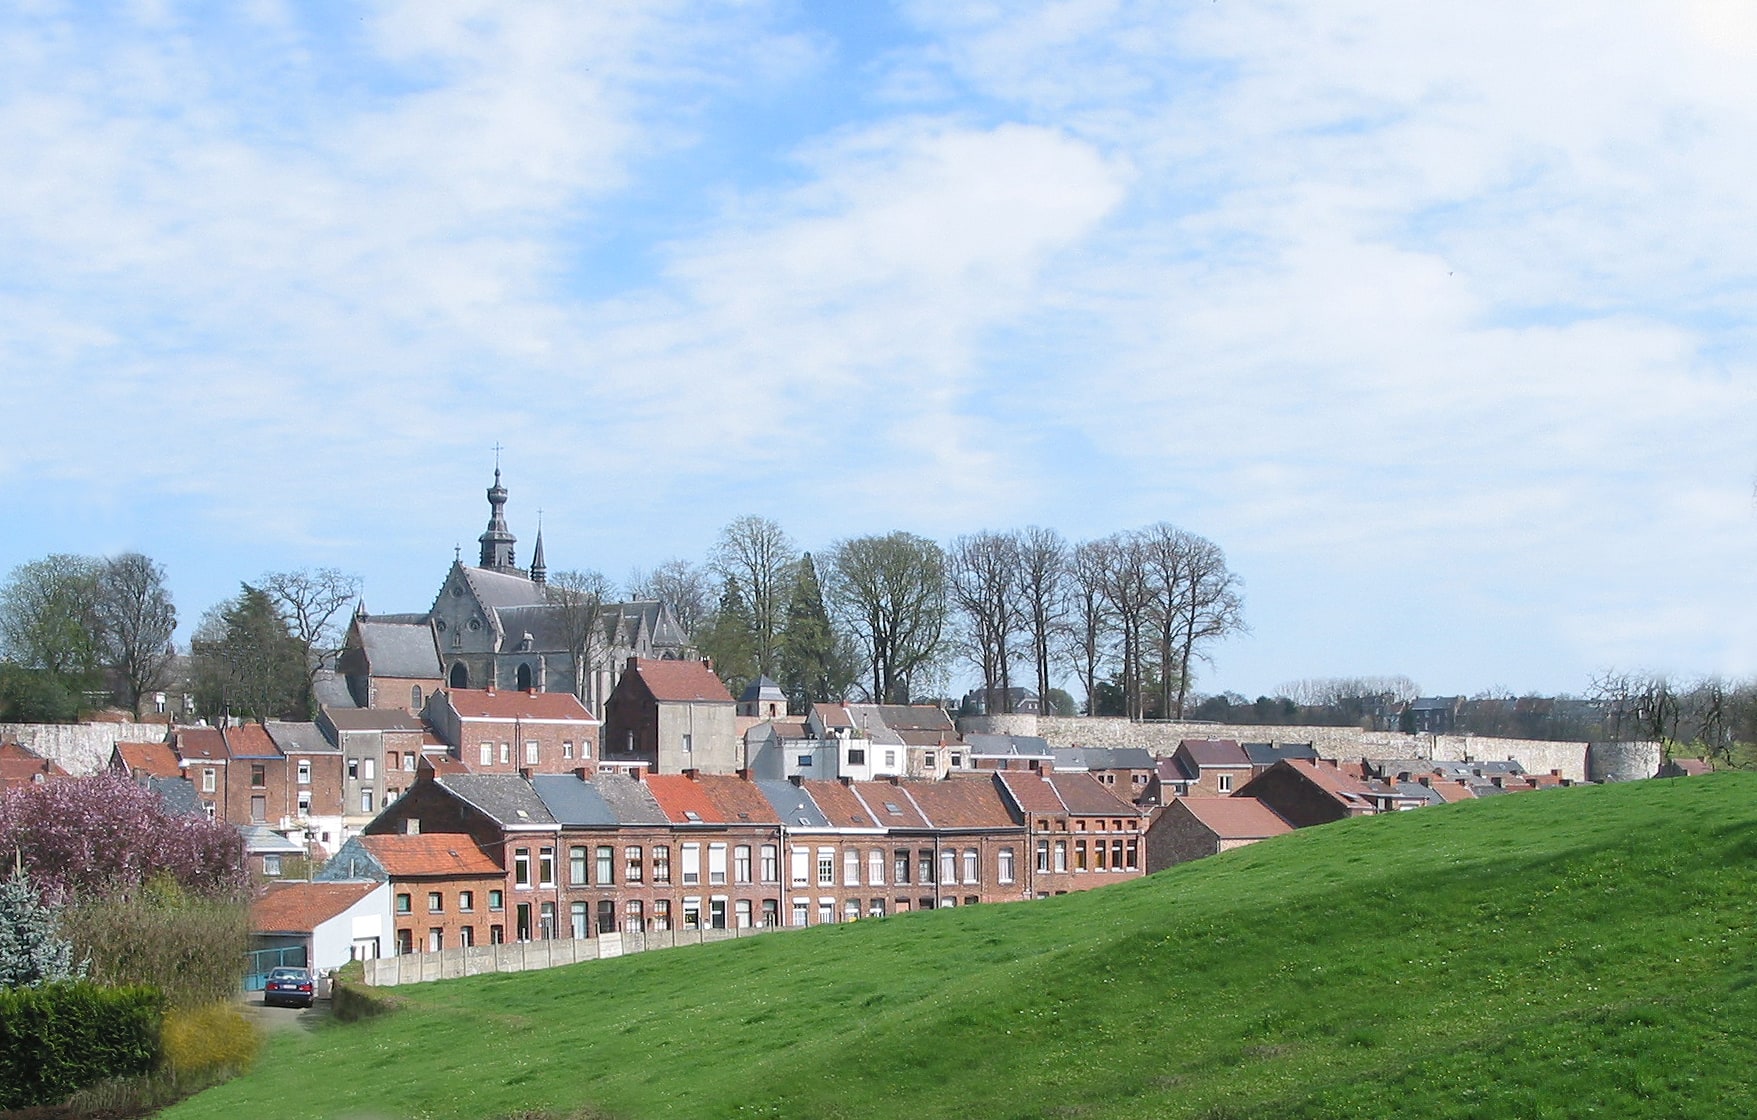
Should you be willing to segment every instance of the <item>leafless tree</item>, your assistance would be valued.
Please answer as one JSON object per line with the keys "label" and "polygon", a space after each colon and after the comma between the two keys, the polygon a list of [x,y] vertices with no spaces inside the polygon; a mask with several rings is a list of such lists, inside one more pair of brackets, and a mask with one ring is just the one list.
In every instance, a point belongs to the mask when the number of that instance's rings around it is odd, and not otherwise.
{"label": "leafless tree", "polygon": [[334,568],[318,568],[265,573],[254,587],[265,595],[302,651],[306,667],[307,697],[312,696],[319,673],[340,652],[349,607],[357,601],[360,591],[358,578]]}
{"label": "leafless tree", "polygon": [[572,660],[576,696],[583,700],[587,697],[591,671],[597,664],[607,642],[603,629],[603,609],[610,596],[610,582],[598,571],[567,570],[555,573],[547,582],[545,590],[548,601],[554,609]]}
{"label": "leafless tree", "polygon": [[1104,589],[1110,544],[1103,540],[1079,543],[1071,552],[1067,571],[1069,618],[1067,633],[1069,658],[1086,695],[1086,715],[1097,715],[1097,689],[1100,672],[1107,662],[1112,619]]}
{"label": "leafless tree", "polygon": [[1021,582],[1020,540],[1011,533],[984,532],[957,537],[947,555],[948,586],[952,603],[961,611],[968,629],[970,654],[982,673],[984,694],[990,711],[1012,712],[1011,687],[1011,654],[1025,623],[1018,592]]}
{"label": "leafless tree", "polygon": [[1118,631],[1117,651],[1120,657],[1120,675],[1126,716],[1137,721],[1144,716],[1145,667],[1144,662],[1145,632],[1150,620],[1155,597],[1145,549],[1140,535],[1135,533],[1116,533],[1098,542],[1098,586]]}
{"label": "leafless tree", "polygon": [[948,612],[944,553],[935,542],[904,532],[838,541],[828,553],[826,588],[830,607],[860,643],[871,677],[871,697],[875,702],[908,703],[912,681],[941,655]]}
{"label": "leafless tree", "polygon": [[635,599],[658,600],[668,605],[686,635],[695,635],[713,608],[714,595],[709,574],[700,567],[684,559],[671,559],[648,572],[635,572],[630,576],[628,594]]}
{"label": "leafless tree", "polygon": [[1019,586],[1037,682],[1037,691],[1045,712],[1049,711],[1050,669],[1051,657],[1066,616],[1066,583],[1069,552],[1066,541],[1054,530],[1031,525],[1019,534]]}
{"label": "leafless tree", "polygon": [[711,566],[724,582],[737,583],[747,610],[758,672],[773,675],[777,670],[778,637],[785,620],[787,592],[791,589],[793,569],[799,558],[799,550],[778,523],[769,519],[747,514],[725,526],[710,559]]}
{"label": "leafless tree", "polygon": [[1191,668],[1193,660],[1208,660],[1206,646],[1215,640],[1246,630],[1239,579],[1228,569],[1223,551],[1205,538],[1187,533],[1185,540],[1187,551],[1182,570],[1183,583],[1182,592],[1177,598],[1177,689],[1175,703],[1175,718],[1183,718],[1192,677]]}
{"label": "leafless tree", "polygon": [[103,662],[115,680],[121,702],[137,712],[141,695],[162,685],[174,655],[172,640],[178,617],[165,583],[163,569],[148,557],[131,551],[106,560],[98,576],[93,609],[97,640]]}

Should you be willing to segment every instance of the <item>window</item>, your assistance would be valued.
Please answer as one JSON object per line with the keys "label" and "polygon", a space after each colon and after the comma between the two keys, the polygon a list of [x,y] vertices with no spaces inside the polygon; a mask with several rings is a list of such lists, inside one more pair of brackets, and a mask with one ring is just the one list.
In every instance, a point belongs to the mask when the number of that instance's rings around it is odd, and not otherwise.
{"label": "window", "polygon": [[473,912],[473,903],[474,893],[470,890],[464,890],[459,892],[458,899],[458,911],[465,913]]}
{"label": "window", "polygon": [[855,897],[845,900],[843,911],[843,921],[848,922],[857,921],[861,916],[861,901]]}
{"label": "window", "polygon": [[412,941],[412,931],[405,929],[398,929],[396,933],[396,952],[400,955],[406,955],[413,952]]}
{"label": "window", "polygon": [[723,897],[715,897],[710,899],[709,908],[709,928],[723,930],[727,928],[727,900]]}
{"label": "window", "polygon": [[595,848],[595,868],[599,886],[606,886],[614,884],[614,862],[615,858],[614,847],[610,845],[600,845]]}
{"label": "window", "polygon": [[442,913],[444,910],[442,892],[436,891],[432,891],[428,893],[428,909],[429,913]]}
{"label": "window", "polygon": [[835,873],[835,850],[831,848],[820,848],[817,852],[816,866],[817,872],[817,884],[822,885],[833,885]]}
{"label": "window", "polygon": [[570,871],[569,881],[571,885],[582,886],[589,884],[588,871],[588,853],[585,846],[574,846],[569,849]]}
{"label": "window", "polygon": [[363,758],[360,763],[360,779],[366,781],[375,780],[375,760],[371,758]]}
{"label": "window", "polygon": [[670,907],[670,900],[660,899],[653,902],[653,928],[656,932],[661,931],[667,931],[671,930]]}
{"label": "window", "polygon": [[896,754],[895,750],[886,750],[884,757],[884,764],[887,769],[894,769],[896,765]]}
{"label": "window", "polygon": [[900,885],[910,883],[910,853],[906,850],[896,850],[893,854],[893,881]]}
{"label": "window", "polygon": [[411,751],[405,754],[403,760],[403,767],[406,772],[414,772],[417,768],[417,752]]}
{"label": "window", "polygon": [[1078,871],[1087,871],[1087,842],[1083,839],[1075,841],[1074,850],[1074,869]]}
{"label": "window", "polygon": [[298,811],[301,816],[307,816],[310,814],[312,802],[312,795],[310,791],[300,791],[297,799]]}
{"label": "window", "polygon": [[281,855],[277,853],[269,853],[264,855],[263,868],[265,875],[276,876],[280,875],[282,871]]}
{"label": "window", "polygon": [[419,685],[411,686],[410,701],[410,706],[412,710],[419,710],[423,704],[423,692]]}
{"label": "window", "polygon": [[690,755],[693,749],[693,735],[689,733],[683,733],[681,742],[682,752],[686,755]]}
{"label": "window", "polygon": [[884,917],[886,913],[886,907],[885,900],[881,898],[870,898],[867,912],[869,917],[878,918]]}
{"label": "window", "polygon": [[571,936],[575,939],[585,939],[588,935],[589,906],[586,902],[575,901],[570,905],[570,916]]}
{"label": "window", "polygon": [[1093,846],[1093,866],[1095,870],[1102,871],[1107,869],[1108,859],[1107,860],[1108,847],[1106,841],[1101,838],[1094,841]]}
{"label": "window", "polygon": [[443,947],[443,928],[437,927],[431,927],[429,931],[427,943],[427,947],[428,951],[435,952],[441,951]]}
{"label": "window", "polygon": [[764,928],[775,928],[779,925],[778,908],[778,900],[765,898],[762,902],[762,924]]}
{"label": "window", "polygon": [[812,768],[814,764],[813,760],[814,756],[808,752],[798,754],[798,767],[802,769]]}
{"label": "window", "polygon": [[554,939],[557,935],[556,914],[556,904],[552,901],[545,901],[540,904],[539,913],[539,921],[540,937],[544,940]]}
{"label": "window", "polygon": [[958,881],[957,850],[947,848],[940,853],[940,882],[948,884],[954,884]]}
{"label": "window", "polygon": [[504,894],[502,890],[498,889],[491,889],[488,893],[488,906],[491,911],[500,911],[504,909]]}
{"label": "window", "polygon": [[564,740],[562,746],[562,758],[565,760],[571,760],[574,756],[574,746],[572,740]]}
{"label": "window", "polygon": [[479,761],[481,766],[489,766],[493,764],[493,745],[490,743],[481,743],[479,749]]}
{"label": "window", "polygon": [[361,812],[364,814],[370,814],[374,812],[374,795],[372,789],[362,789],[360,792],[360,800]]}
{"label": "window", "polygon": [[1111,870],[1122,870],[1124,866],[1124,842],[1121,838],[1111,842]]}
{"label": "window", "polygon": [[494,924],[490,926],[490,944],[497,945],[504,943],[505,939],[504,930],[504,926],[500,924]]}
{"label": "window", "polygon": [[555,849],[551,846],[545,846],[539,849],[539,885],[545,887],[551,887],[555,885]]}
{"label": "window", "polygon": [[700,845],[696,843],[684,843],[681,848],[682,876],[682,884],[686,886],[700,884]]}
{"label": "window", "polygon": [[701,928],[701,906],[699,897],[685,897],[682,903],[682,929],[687,930],[696,930]]}
{"label": "window", "polygon": [[265,788],[266,784],[266,769],[264,765],[260,764],[251,764],[250,784],[251,788]]}
{"label": "window", "polygon": [[865,750],[861,748],[850,748],[847,753],[848,762],[850,766],[865,766]]}
{"label": "window", "polygon": [[527,766],[534,766],[538,764],[540,755],[539,741],[529,740],[524,743],[524,761]]}
{"label": "window", "polygon": [[791,912],[791,924],[796,927],[806,927],[809,913],[809,900],[795,897],[792,901]]}
{"label": "window", "polygon": [[1014,849],[1010,847],[1004,847],[999,850],[998,857],[998,880],[1002,883],[1009,884],[1015,882],[1015,858]]}
{"label": "window", "polygon": [[1130,870],[1135,870],[1138,866],[1138,841],[1132,838],[1127,841],[1126,850],[1126,867]]}
{"label": "window", "polygon": [[614,899],[600,899],[597,904],[597,913],[598,933],[603,934],[615,933],[616,928],[616,916]]}
{"label": "window", "polygon": [[411,912],[412,901],[410,893],[397,893],[395,901],[396,914],[407,914]]}
{"label": "window", "polygon": [[934,861],[932,849],[923,849],[918,852],[918,883],[923,884],[930,884],[934,882]]}
{"label": "window", "polygon": [[931,770],[937,768],[937,751],[924,751],[923,758],[923,762],[924,768]]}
{"label": "window", "polygon": [[1046,872],[1050,871],[1049,844],[1048,840],[1037,840],[1036,845],[1036,870],[1040,872]]}
{"label": "window", "polygon": [[778,847],[774,845],[764,845],[761,852],[762,864],[762,883],[778,883],[779,879],[778,868]]}
{"label": "window", "polygon": [[885,859],[882,850],[873,849],[868,854],[868,881],[870,885],[883,885],[884,881]]}
{"label": "window", "polygon": [[310,759],[300,759],[297,764],[297,773],[296,780],[299,785],[310,785],[312,778],[312,768]]}
{"label": "window", "polygon": [[657,845],[652,848],[653,872],[653,882],[658,883],[671,883],[670,858],[670,848],[665,845]]}
{"label": "window", "polygon": [[499,743],[499,760],[501,764],[510,764],[510,743],[504,742]]}
{"label": "window", "polygon": [[[250,803],[251,821],[258,823],[266,822],[266,799],[263,795],[251,796]],[[366,811],[370,811],[369,807]]]}
{"label": "window", "polygon": [[979,861],[977,849],[966,849],[963,854],[963,881],[967,884],[978,882],[979,877],[978,873]]}
{"label": "window", "polygon": [[638,846],[627,846],[624,851],[625,883],[642,883],[644,873],[642,848]]}
{"label": "window", "polygon": [[387,759],[387,770],[394,770],[398,768],[399,762],[398,752],[388,752]]}
{"label": "window", "polygon": [[475,942],[474,933],[474,928],[470,926],[464,926],[459,931],[459,946],[463,948],[468,948],[473,946]]}
{"label": "window", "polygon": [[843,877],[844,885],[856,886],[860,884],[860,853],[854,849],[848,849],[843,854]]}
{"label": "window", "polygon": [[1230,793],[1232,790],[1232,775],[1228,774],[1221,774],[1217,776],[1217,787],[1219,792],[1224,793]]}
{"label": "window", "polygon": [[216,770],[211,769],[204,769],[202,775],[202,791],[208,793],[213,793],[216,789]]}
{"label": "window", "polygon": [[1064,839],[1055,842],[1054,863],[1054,870],[1058,872],[1064,872],[1068,870],[1068,856],[1067,843]]}
{"label": "window", "polygon": [[808,849],[800,847],[794,847],[791,851],[790,881],[792,885],[801,886],[809,883],[809,867],[810,853]]}
{"label": "window", "polygon": [[736,883],[747,884],[752,882],[752,852],[749,845],[739,845],[734,850],[734,879]]}
{"label": "window", "polygon": [[751,901],[747,899],[737,899],[735,903],[735,928],[742,929],[752,928],[753,910]]}
{"label": "window", "polygon": [[531,862],[529,849],[521,848],[515,850],[514,865],[514,877],[515,887],[528,888],[531,884]]}
{"label": "window", "polygon": [[832,924],[836,921],[835,912],[835,900],[828,898],[821,898],[819,901],[818,924]]}
{"label": "window", "polygon": [[624,912],[623,929],[631,933],[641,933],[644,928],[644,916],[643,901],[638,899],[628,900],[624,905]]}
{"label": "window", "polygon": [[[727,845],[723,843],[714,843],[709,845],[709,884],[714,885],[725,885],[727,881]],[[717,928],[725,928],[723,923]]]}

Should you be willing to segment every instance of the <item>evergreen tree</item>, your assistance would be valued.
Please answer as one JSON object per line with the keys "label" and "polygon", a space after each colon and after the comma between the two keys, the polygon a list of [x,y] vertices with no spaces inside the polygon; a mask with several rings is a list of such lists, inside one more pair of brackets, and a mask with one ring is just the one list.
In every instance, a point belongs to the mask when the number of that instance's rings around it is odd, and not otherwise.
{"label": "evergreen tree", "polygon": [[737,580],[729,579],[726,583],[718,608],[696,639],[697,648],[712,662],[714,671],[734,697],[738,696],[747,684],[759,675],[756,651],[757,644],[751,617]]}
{"label": "evergreen tree", "polygon": [[825,604],[812,555],[806,552],[799,561],[788,601],[785,623],[779,644],[779,683],[788,697],[791,709],[798,715],[807,712],[812,703],[842,700],[857,676],[849,643],[833,629]]}
{"label": "evergreen tree", "polygon": [[79,978],[85,970],[74,966],[72,944],[57,932],[52,911],[41,902],[22,868],[15,867],[12,875],[0,887],[0,988],[36,987],[43,984]]}
{"label": "evergreen tree", "polygon": [[262,719],[308,719],[311,682],[307,672],[306,651],[288,627],[268,592],[244,583],[238,596],[209,611],[192,642],[198,701],[207,714]]}

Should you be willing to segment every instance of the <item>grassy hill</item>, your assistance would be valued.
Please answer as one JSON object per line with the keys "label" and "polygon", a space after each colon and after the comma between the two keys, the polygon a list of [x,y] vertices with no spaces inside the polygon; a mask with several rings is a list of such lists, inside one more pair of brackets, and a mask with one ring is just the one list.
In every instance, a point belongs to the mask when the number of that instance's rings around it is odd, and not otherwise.
{"label": "grassy hill", "polygon": [[410,1008],[384,1020],[274,1039],[255,1072],[172,1109],[170,1117],[504,1117],[524,1113],[619,1117],[1200,1118],[1373,1117],[1749,1117],[1757,1114],[1757,885],[1757,775],[1730,774],[1513,796],[1315,828],[1136,882],[1039,902],[922,913],[552,970],[399,988]]}

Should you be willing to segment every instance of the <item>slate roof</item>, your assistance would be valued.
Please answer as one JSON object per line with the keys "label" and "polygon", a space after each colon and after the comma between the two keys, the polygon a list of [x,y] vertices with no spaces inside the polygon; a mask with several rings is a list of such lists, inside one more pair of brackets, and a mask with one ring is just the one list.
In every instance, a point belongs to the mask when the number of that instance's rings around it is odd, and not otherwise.
{"label": "slate roof", "polygon": [[974,733],[964,737],[963,741],[972,753],[988,757],[995,756],[1051,758],[1055,756],[1046,739],[1035,736]]}
{"label": "slate roof", "polygon": [[339,747],[330,743],[326,736],[322,734],[314,722],[302,722],[265,721],[264,728],[271,740],[285,754],[339,753]]}
{"label": "slate roof", "polygon": [[266,894],[253,902],[251,908],[252,928],[259,933],[310,933],[325,922],[347,911],[379,886],[378,882],[286,882],[269,884]]}
{"label": "slate roof", "polygon": [[205,818],[205,811],[193,783],[185,777],[152,777],[147,778],[147,787],[159,795],[162,807],[168,815],[195,818]]}
{"label": "slate roof", "polygon": [[[819,796],[834,797],[834,792],[823,787],[832,787],[843,795],[834,802],[844,818],[858,815],[864,817],[864,807],[839,782],[811,781],[798,785],[783,779],[757,779],[752,783],[765,798],[776,818],[789,827],[810,828],[847,827],[843,819],[834,819],[819,803]],[[871,821],[867,820],[864,827],[871,827]]]}
{"label": "slate roof", "polygon": [[529,782],[553,819],[564,827],[613,827],[623,823],[594,783],[584,781],[573,775],[534,775]]}
{"label": "slate roof", "polygon": [[445,692],[448,703],[461,718],[504,720],[523,719],[596,721],[590,712],[572,693],[461,689],[452,689]]}
{"label": "slate roof", "polygon": [[141,743],[118,742],[113,745],[115,753],[129,773],[141,771],[153,776],[163,778],[174,778],[180,775],[181,771],[176,754],[166,742]]}
{"label": "slate roof", "polygon": [[436,779],[441,786],[489,816],[504,827],[535,825],[556,825],[556,821],[529,781],[514,774],[488,774],[458,773]]}
{"label": "slate roof", "polygon": [[547,598],[544,588],[530,580],[526,575],[460,565],[463,578],[481,605],[494,611],[506,608],[545,603]]}
{"label": "slate roof", "polygon": [[1266,767],[1284,759],[1295,759],[1316,760],[1320,757],[1313,743],[1242,743],[1242,748],[1253,765]]}
{"label": "slate roof", "polygon": [[359,707],[351,691],[345,678],[331,671],[326,670],[319,673],[313,684],[313,695],[316,702],[320,707],[341,709]]}
{"label": "slate roof", "polygon": [[347,731],[365,730],[392,731],[425,731],[427,726],[421,718],[401,709],[326,708],[324,714],[338,730]]}
{"label": "slate roof", "polygon": [[545,602],[500,608],[497,612],[504,635],[501,653],[515,653],[521,651],[526,634],[531,638],[530,652],[567,650],[571,644],[566,613]]}
{"label": "slate roof", "polygon": [[1203,767],[1249,767],[1252,761],[1237,741],[1229,739],[1212,740],[1202,739],[1186,739],[1180,743],[1179,752],[1197,765]]}
{"label": "slate roof", "polygon": [[635,659],[632,670],[656,700],[663,702],[716,702],[733,703],[733,699],[717,676],[702,662],[694,660]]}
{"label": "slate roof", "polygon": [[443,673],[441,658],[432,626],[424,620],[410,622],[381,616],[376,618],[356,619],[355,626],[367,667],[373,676],[399,678],[439,678]]}
{"label": "slate roof", "polygon": [[1254,798],[1236,797],[1182,797],[1175,801],[1220,839],[1261,839],[1293,831],[1292,826],[1262,802]]}
{"label": "slate roof", "polygon": [[246,854],[304,854],[305,849],[285,836],[261,825],[245,824],[236,827],[244,839]]}
{"label": "slate roof", "polygon": [[1068,771],[1132,769],[1141,770],[1154,770],[1156,759],[1146,748],[1082,747],[1054,748],[1055,769]]}
{"label": "slate roof", "polygon": [[764,699],[782,701],[786,700],[785,694],[777,683],[765,675],[761,675],[756,679],[749,683],[738,698],[742,701],[760,700]]}
{"label": "slate roof", "polygon": [[593,779],[592,786],[621,823],[627,825],[660,825],[668,823],[668,817],[644,782],[621,773],[600,772]]}
{"label": "slate roof", "polygon": [[469,836],[462,834],[364,835],[354,838],[391,877],[398,878],[461,875],[504,875],[504,869],[484,852]]}

